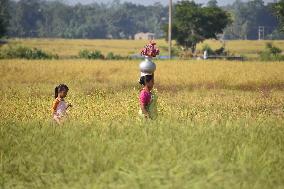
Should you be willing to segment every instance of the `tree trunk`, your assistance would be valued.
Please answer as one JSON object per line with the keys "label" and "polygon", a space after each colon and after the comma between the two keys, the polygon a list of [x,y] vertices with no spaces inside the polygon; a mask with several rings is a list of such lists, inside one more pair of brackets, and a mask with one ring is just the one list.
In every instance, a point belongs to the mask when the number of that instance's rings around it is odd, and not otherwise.
{"label": "tree trunk", "polygon": [[192,54],[195,54],[196,48],[196,44],[192,44],[191,48]]}

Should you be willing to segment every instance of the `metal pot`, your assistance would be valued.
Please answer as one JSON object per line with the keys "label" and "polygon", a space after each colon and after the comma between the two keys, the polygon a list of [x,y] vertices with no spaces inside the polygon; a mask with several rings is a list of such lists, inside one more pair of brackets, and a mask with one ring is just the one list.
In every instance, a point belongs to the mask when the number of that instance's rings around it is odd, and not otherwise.
{"label": "metal pot", "polygon": [[155,72],[156,68],[156,65],[153,61],[152,63],[152,59],[149,57],[145,56],[145,60],[140,63],[139,68],[140,66],[140,70],[142,73],[153,74]]}

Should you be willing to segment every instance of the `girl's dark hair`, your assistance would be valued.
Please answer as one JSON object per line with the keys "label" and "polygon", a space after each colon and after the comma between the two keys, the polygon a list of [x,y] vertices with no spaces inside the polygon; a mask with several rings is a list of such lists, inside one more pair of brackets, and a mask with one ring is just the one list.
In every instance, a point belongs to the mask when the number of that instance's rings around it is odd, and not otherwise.
{"label": "girl's dark hair", "polygon": [[141,76],[139,82],[139,84],[144,85],[152,80],[154,77],[153,75],[144,75],[146,76]]}
{"label": "girl's dark hair", "polygon": [[64,84],[61,84],[55,87],[55,96],[53,97],[57,98],[58,97],[58,93],[65,90],[66,91],[70,90],[69,89],[68,86]]}

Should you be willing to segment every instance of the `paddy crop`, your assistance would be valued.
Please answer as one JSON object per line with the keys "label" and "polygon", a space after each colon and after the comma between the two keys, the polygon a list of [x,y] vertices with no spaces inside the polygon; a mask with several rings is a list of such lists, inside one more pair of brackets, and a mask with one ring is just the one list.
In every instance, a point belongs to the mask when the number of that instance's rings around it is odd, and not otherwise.
{"label": "paddy crop", "polygon": [[[1,170],[0,183],[2,188],[156,188],[284,188],[284,129],[284,64],[280,62],[266,62],[188,61],[157,61],[157,68],[155,84],[159,98],[159,118],[154,121],[140,120],[137,115],[139,106],[138,95],[141,88],[137,83],[139,76],[138,67],[139,61],[97,61],[77,60],[1,60],[0,65],[0,130]],[[51,109],[54,87],[60,83],[66,83],[70,89],[67,99],[74,106],[69,112],[69,120],[64,126],[57,126],[51,120]]]}
{"label": "paddy crop", "polygon": [[[74,39],[10,39],[9,42],[11,46],[15,45],[26,46],[32,48],[38,48],[50,53],[59,55],[62,58],[68,58],[77,56],[80,51],[85,49],[93,51],[98,50],[102,52],[103,54],[107,54],[111,52],[123,56],[128,56],[134,54],[138,54],[145,44],[149,42],[146,40],[96,40]],[[258,57],[258,54],[265,49],[265,44],[270,41],[266,40],[255,41],[241,40],[229,40],[225,42],[225,48],[231,53],[237,55],[241,55],[245,56],[249,58],[254,58]],[[215,50],[222,47],[223,43],[217,40],[207,40],[202,43],[198,44],[197,49],[200,51],[205,44],[208,44],[211,48]],[[158,39],[157,43],[160,48],[162,55],[167,55],[168,50],[166,41],[162,39]],[[284,50],[284,41],[280,40],[274,40],[276,41],[271,41],[274,45]],[[175,46],[174,48],[180,48]]]}

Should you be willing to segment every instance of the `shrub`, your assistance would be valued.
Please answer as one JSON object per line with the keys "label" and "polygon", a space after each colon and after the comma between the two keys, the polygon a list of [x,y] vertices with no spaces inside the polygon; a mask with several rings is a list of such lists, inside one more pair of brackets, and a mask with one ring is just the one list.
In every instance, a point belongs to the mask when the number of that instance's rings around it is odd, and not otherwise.
{"label": "shrub", "polygon": [[265,50],[260,53],[260,59],[263,61],[282,61],[284,60],[284,56],[282,54],[282,50],[279,48],[275,46],[272,43],[268,42],[270,43],[266,43],[266,45]]}
{"label": "shrub", "polygon": [[98,50],[92,51],[86,49],[79,51],[79,58],[88,59],[100,59],[113,60],[117,60],[126,59],[129,57],[125,57],[118,55],[117,55],[112,52],[110,52],[105,56],[101,53],[102,52]]}
{"label": "shrub", "polygon": [[[179,56],[181,57],[184,52],[182,52],[186,50],[184,49],[183,48],[179,46],[174,46],[174,44],[171,48],[171,56],[174,57],[179,57]],[[160,52],[162,51],[164,52],[168,52],[168,48],[170,47],[166,46],[159,46]],[[162,55],[160,54],[160,56],[164,56]]]}
{"label": "shrub", "polygon": [[215,54],[218,55],[223,56],[227,56],[228,54],[228,53],[225,48],[226,47],[222,47],[220,48],[215,50]]}
{"label": "shrub", "polygon": [[7,58],[8,59],[16,58],[25,59],[58,59],[58,55],[54,55],[47,53],[40,49],[34,48],[30,48],[22,46],[17,46],[15,47],[9,46],[6,48],[2,48],[0,51],[0,58],[3,59]]}
{"label": "shrub", "polygon": [[106,59],[111,60],[118,60],[123,59],[123,57],[119,55],[116,55],[112,52],[110,52],[106,55]]}
{"label": "shrub", "polygon": [[181,59],[190,59],[194,57],[193,53],[190,51],[182,51],[179,56]]}
{"label": "shrub", "polygon": [[205,51],[209,52],[208,53],[208,55],[214,55],[225,56],[229,55],[229,54],[228,50],[227,52],[224,46],[221,47],[215,50],[214,50],[207,44],[205,44],[202,48],[203,53]]}
{"label": "shrub", "polygon": [[203,53],[205,51],[207,51],[208,55],[214,55],[215,53],[211,47],[207,44],[204,44],[202,48]]}
{"label": "shrub", "polygon": [[274,55],[281,54],[282,52],[283,51],[279,48],[275,46],[273,46],[273,44],[269,42],[267,43],[266,44],[266,48],[270,53]]}
{"label": "shrub", "polygon": [[101,51],[98,50],[92,51],[85,49],[83,51],[82,49],[79,53],[79,57],[81,58],[88,59],[103,59],[105,58],[103,54],[102,55]]}

